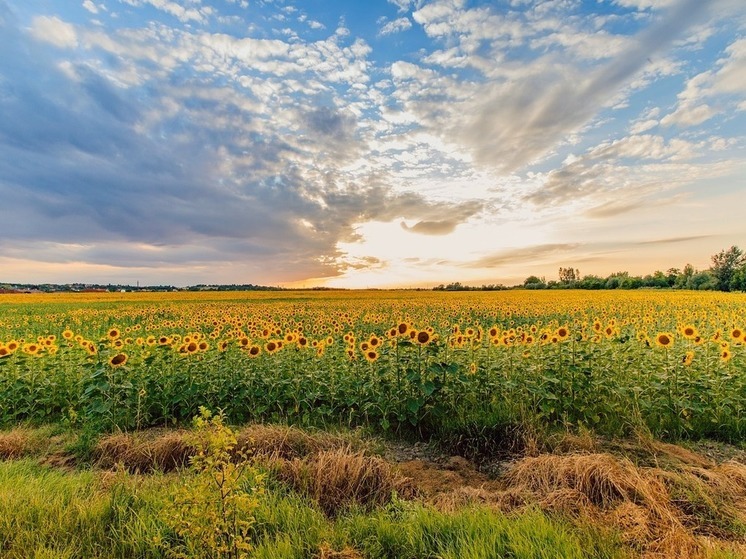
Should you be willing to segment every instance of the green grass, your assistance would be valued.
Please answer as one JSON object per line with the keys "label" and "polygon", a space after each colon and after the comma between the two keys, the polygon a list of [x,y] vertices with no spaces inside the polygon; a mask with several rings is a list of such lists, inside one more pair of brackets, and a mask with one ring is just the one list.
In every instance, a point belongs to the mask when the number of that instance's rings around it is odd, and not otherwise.
{"label": "green grass", "polygon": [[[353,509],[332,521],[310,502],[279,488],[268,491],[256,513],[253,558],[317,558],[322,548],[340,551],[353,549],[366,558],[531,558],[626,558],[622,545],[590,528],[574,527],[534,509],[520,514],[506,515],[485,509],[471,508],[454,513],[444,513],[422,504],[395,500],[391,505],[368,512]],[[89,471],[63,471],[47,468],[25,459],[0,463],[0,555],[6,559],[49,558],[151,558],[168,557],[166,550],[154,543],[157,538],[167,541],[173,537],[158,515],[182,480],[178,475],[154,475],[145,477]]]}

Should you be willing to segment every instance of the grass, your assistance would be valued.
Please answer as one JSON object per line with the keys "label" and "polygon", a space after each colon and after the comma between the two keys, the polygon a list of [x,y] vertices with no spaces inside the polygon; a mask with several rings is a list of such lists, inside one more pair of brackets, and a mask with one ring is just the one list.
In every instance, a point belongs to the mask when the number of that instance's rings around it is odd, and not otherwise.
{"label": "grass", "polygon": [[[726,559],[742,557],[746,551],[746,465],[733,460],[716,462],[692,450],[648,440],[607,441],[574,436],[552,442],[554,453],[514,456],[504,475],[488,484],[450,488],[429,496],[418,491],[419,479],[405,479],[395,465],[372,453],[380,443],[349,434],[313,433],[285,426],[250,425],[235,431],[239,446],[250,451],[252,464],[268,475],[265,490],[252,513],[250,557],[283,558],[503,558],[595,557],[602,558],[671,557]],[[195,439],[187,429],[112,434],[97,441],[93,468],[72,467],[60,458],[64,444],[74,443],[75,433],[45,426],[41,429],[19,428],[0,434],[0,448],[21,448],[0,461],[0,556],[10,559],[31,557],[60,558],[172,557],[178,538],[164,516],[184,487],[193,486],[194,472],[187,467]],[[186,557],[220,557],[194,550]]]}
{"label": "grass", "polygon": [[[334,557],[407,558],[433,557],[456,558],[504,557],[525,558],[558,557],[625,557],[622,547],[588,530],[580,532],[565,522],[551,518],[537,509],[510,515],[486,509],[466,509],[454,514],[441,512],[423,503],[396,501],[375,509],[351,508],[339,517],[331,519],[311,501],[294,492],[272,491],[256,512],[252,557],[293,558]],[[68,558],[168,557],[167,553],[153,543],[170,536],[159,515],[178,483],[178,476],[136,476],[88,471],[64,472],[40,466],[29,459],[0,462],[0,548],[7,559],[35,557]]]}

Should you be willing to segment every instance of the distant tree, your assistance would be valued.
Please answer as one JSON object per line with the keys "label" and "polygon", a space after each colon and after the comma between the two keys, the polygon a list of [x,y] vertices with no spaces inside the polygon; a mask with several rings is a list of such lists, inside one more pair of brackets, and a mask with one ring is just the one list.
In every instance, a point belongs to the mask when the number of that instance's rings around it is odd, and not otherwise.
{"label": "distant tree", "polygon": [[680,289],[692,289],[691,284],[691,280],[696,272],[695,268],[691,264],[687,263],[684,268],[677,276],[674,283],[674,287]]}
{"label": "distant tree", "polygon": [[656,271],[651,275],[646,275],[642,280],[642,286],[646,287],[659,288],[665,288],[670,286],[669,277],[661,271]]}
{"label": "distant tree", "polygon": [[739,267],[735,271],[731,279],[731,291],[746,291],[746,262]]}
{"label": "distant tree", "polygon": [[667,283],[669,287],[674,287],[677,279],[682,273],[678,268],[669,268],[666,273],[666,277]]}
{"label": "distant tree", "polygon": [[693,274],[690,279],[688,285],[688,289],[697,290],[714,290],[718,289],[718,279],[709,271],[701,271]]}
{"label": "distant tree", "polygon": [[547,286],[544,278],[540,278],[536,276],[532,275],[525,279],[523,284],[524,288],[529,289],[545,289]]}
{"label": "distant tree", "polygon": [[565,268],[560,266],[559,271],[559,280],[561,283],[572,284],[580,279],[580,274],[578,269],[574,269],[571,267]]}
{"label": "distant tree", "polygon": [[746,261],[746,256],[741,249],[734,245],[728,249],[722,251],[711,257],[712,261],[712,265],[710,271],[717,281],[717,289],[724,291],[731,291],[731,281],[737,269],[741,267]]}
{"label": "distant tree", "polygon": [[575,286],[581,289],[603,289],[605,286],[605,280],[599,276],[595,275],[585,275]]}
{"label": "distant tree", "polygon": [[626,272],[617,272],[610,275],[606,278],[605,285],[605,289],[616,289],[621,287],[624,280],[629,277],[629,273],[625,271]]}

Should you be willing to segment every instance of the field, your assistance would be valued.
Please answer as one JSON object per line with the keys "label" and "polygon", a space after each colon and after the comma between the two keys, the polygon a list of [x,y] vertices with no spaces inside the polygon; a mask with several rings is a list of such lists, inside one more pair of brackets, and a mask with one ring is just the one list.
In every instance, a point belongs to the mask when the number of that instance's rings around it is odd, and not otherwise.
{"label": "field", "polygon": [[[245,467],[255,491],[247,502],[246,553],[280,557],[555,557],[621,557],[677,551],[678,556],[736,557],[746,535],[746,470],[739,458],[746,435],[746,294],[640,291],[631,292],[521,291],[479,293],[292,291],[255,293],[115,293],[0,296],[0,453],[15,459],[0,465],[0,493],[27,484],[25,501],[54,504],[60,496],[38,480],[49,475],[70,502],[97,501],[102,518],[76,519],[96,531],[107,516],[126,509],[111,548],[91,551],[81,543],[29,543],[0,532],[0,546],[14,557],[31,544],[39,557],[116,556],[242,557],[242,548],[216,545],[214,555],[185,544],[198,536],[157,520],[163,497],[179,484],[171,478],[135,477],[177,466],[184,476],[190,457],[202,449],[208,464],[191,462],[191,476],[207,475],[229,464]],[[320,497],[328,492],[308,481],[361,460],[356,470],[390,481],[402,473],[420,475],[409,461],[393,471],[363,440],[427,442],[457,459],[439,471],[469,471],[457,495],[433,492],[427,505],[405,497],[428,491],[387,484],[379,502],[360,501],[341,518],[335,501],[326,508]],[[304,452],[280,456],[269,447],[255,452],[268,435],[257,432],[244,447],[236,442],[248,425],[290,426],[309,437]],[[66,454],[75,453],[77,462],[125,468],[117,482],[79,481],[94,474],[77,469],[59,475],[37,465]],[[297,534],[279,529],[276,514],[289,507],[316,531],[311,546],[291,541]],[[431,545],[410,549],[404,541],[374,550],[370,541],[384,538],[397,518]],[[633,516],[643,510],[657,519],[635,537],[617,517],[623,504]],[[505,476],[484,474],[480,465],[502,460],[515,465]],[[720,448],[714,459],[661,441]],[[130,520],[156,517],[136,535]],[[185,435],[194,432],[212,433],[204,446]],[[331,432],[347,433],[339,444],[323,446]],[[635,441],[634,459],[618,452],[627,442]],[[581,496],[596,516],[577,514]],[[240,447],[267,459],[236,458]],[[158,543],[165,534],[182,546],[168,548]],[[79,483],[103,487],[83,497]],[[343,452],[323,468],[322,453]],[[667,470],[664,482],[643,467]],[[521,507],[505,496],[521,490]],[[272,548],[266,535],[288,540]],[[504,542],[534,541],[517,550]],[[184,431],[196,416],[203,427]],[[66,441],[50,451],[48,440]],[[686,542],[678,549],[671,538]]]}
{"label": "field", "polygon": [[644,292],[519,292],[439,295],[427,292],[337,292],[314,294],[299,292],[251,295],[220,294],[5,296],[0,300],[0,390],[5,396],[0,407],[0,423],[9,424],[19,421],[80,423],[107,430],[140,428],[189,421],[201,406],[223,410],[230,422],[270,421],[319,426],[328,424],[367,425],[385,430],[416,429],[428,433],[468,426],[587,427],[601,434],[624,435],[643,428],[659,438],[713,438],[738,442],[746,433],[746,295]]}

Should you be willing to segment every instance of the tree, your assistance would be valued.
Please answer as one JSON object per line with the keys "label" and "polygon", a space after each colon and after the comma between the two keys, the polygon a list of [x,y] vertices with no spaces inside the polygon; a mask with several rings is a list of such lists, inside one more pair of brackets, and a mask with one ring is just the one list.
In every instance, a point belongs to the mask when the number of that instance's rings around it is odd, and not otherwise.
{"label": "tree", "polygon": [[559,271],[559,281],[562,283],[570,284],[574,283],[580,279],[579,270],[571,267],[565,268],[560,266]]}
{"label": "tree", "polygon": [[730,286],[732,291],[746,291],[746,262],[740,266],[740,267],[736,269],[731,280]]}
{"label": "tree", "polygon": [[525,289],[544,289],[547,287],[545,282],[543,278],[540,278],[536,276],[532,275],[527,278],[526,279],[523,284]]}
{"label": "tree", "polygon": [[691,264],[687,263],[684,268],[682,272],[678,274],[675,280],[674,287],[678,289],[692,289],[691,284],[691,278],[695,275],[696,271],[694,267]]}
{"label": "tree", "polygon": [[722,291],[731,291],[731,282],[737,269],[746,263],[746,256],[741,249],[734,245],[727,249],[711,257],[713,263],[710,270],[717,281],[717,288]]}
{"label": "tree", "polygon": [[718,283],[717,278],[709,271],[702,271],[694,274],[690,279],[688,288],[694,290],[713,290],[717,289]]}

